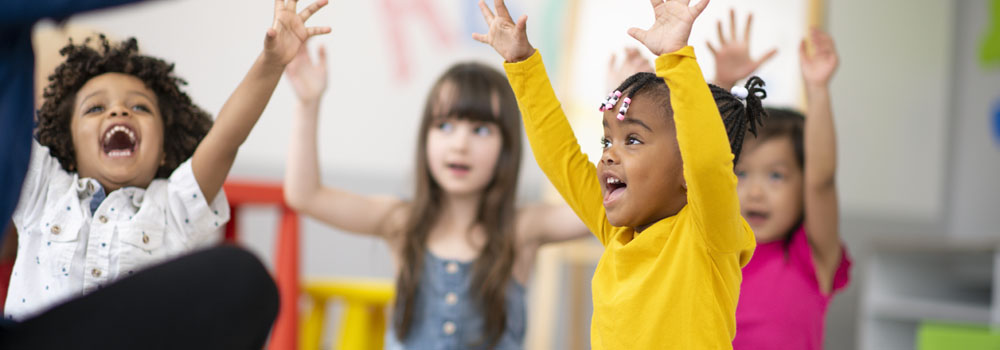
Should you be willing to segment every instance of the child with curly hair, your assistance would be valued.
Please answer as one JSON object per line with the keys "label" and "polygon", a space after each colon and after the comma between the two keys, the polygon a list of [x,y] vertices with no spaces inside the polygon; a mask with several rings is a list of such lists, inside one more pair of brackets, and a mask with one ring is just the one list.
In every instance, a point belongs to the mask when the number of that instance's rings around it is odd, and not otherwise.
{"label": "child with curly hair", "polygon": [[217,238],[217,230],[230,218],[222,186],[239,148],[262,113],[284,69],[308,37],[329,32],[329,27],[306,27],[304,21],[328,2],[320,0],[296,14],[296,1],[277,0],[275,4],[274,20],[266,35],[262,53],[221,110],[213,126],[210,115],[196,106],[180,88],[185,82],[173,74],[173,65],[160,59],[139,54],[135,38],[113,46],[101,35],[100,50],[71,43],[60,51],[67,59],[50,77],[37,118],[38,124],[29,168],[13,221],[19,235],[19,246],[5,309],[7,319],[26,319],[65,300],[88,293],[151,264],[205,245]]}

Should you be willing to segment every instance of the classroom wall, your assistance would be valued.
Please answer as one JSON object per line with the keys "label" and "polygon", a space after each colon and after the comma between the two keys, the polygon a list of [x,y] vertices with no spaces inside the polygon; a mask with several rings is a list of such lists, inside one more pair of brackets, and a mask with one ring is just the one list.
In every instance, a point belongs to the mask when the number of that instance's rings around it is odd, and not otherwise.
{"label": "classroom wall", "polygon": [[[827,24],[836,41],[843,61],[832,86],[839,147],[838,185],[844,217],[874,217],[905,221],[915,218],[932,222],[944,220],[950,196],[945,189],[963,178],[948,176],[949,155],[977,154],[979,145],[958,144],[958,151],[949,151],[954,89],[951,78],[955,59],[952,51],[956,17],[954,2],[930,0],[828,1]],[[501,59],[489,48],[467,38],[472,30],[484,30],[473,1],[389,0],[353,2],[334,0],[309,23],[333,26],[333,32],[310,43],[327,45],[332,83],[323,102],[319,143],[324,182],[362,192],[409,196],[415,132],[426,89],[445,68],[458,60],[479,60],[500,68]],[[190,82],[187,91],[205,110],[216,113],[261,50],[264,32],[271,22],[271,3],[233,0],[182,0],[153,2],[71,18],[71,24],[103,29],[120,37],[136,35],[143,51],[175,62],[178,74]],[[581,11],[576,23],[560,16],[560,10],[589,2],[566,0],[534,1],[511,1],[512,12],[529,14],[529,34],[554,74],[588,74],[585,79],[601,81],[609,53],[616,47],[592,55],[574,51],[565,41],[570,23],[599,26],[608,12]],[[393,276],[393,265],[383,244],[373,239],[346,234],[306,219],[303,229],[303,273],[307,276]],[[259,123],[241,149],[231,177],[280,181],[283,175],[293,93],[282,80]],[[853,348],[856,285],[833,304],[828,325],[828,349]],[[245,217],[243,241],[269,261],[276,218],[263,208]],[[537,199],[545,182],[529,153],[525,154],[520,192],[523,199]],[[652,19],[645,0],[631,0],[603,11],[620,11],[611,16],[646,26]],[[758,16],[754,31],[764,38],[753,39],[754,53],[767,50],[767,33],[781,33],[782,16]],[[714,0],[709,12],[697,22],[696,34],[713,38],[715,21],[728,13]],[[622,30],[588,33],[588,40],[630,43]],[[797,64],[779,56],[765,71],[797,71]],[[591,92],[575,93],[557,86],[559,97],[580,96],[581,103],[590,103]],[[865,232],[844,232],[848,245],[862,244]],[[707,76],[712,67],[700,40],[698,53]],[[765,0],[740,1],[741,9],[769,5]],[[786,16],[798,19],[804,5]],[[578,62],[573,70],[561,62]],[[973,128],[960,120],[957,128]]]}

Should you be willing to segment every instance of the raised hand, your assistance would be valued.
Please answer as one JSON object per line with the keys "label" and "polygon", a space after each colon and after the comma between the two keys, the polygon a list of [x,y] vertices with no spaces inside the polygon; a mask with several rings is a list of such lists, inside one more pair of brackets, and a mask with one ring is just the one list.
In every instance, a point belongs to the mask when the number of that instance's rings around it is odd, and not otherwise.
{"label": "raised hand", "polygon": [[625,48],[625,54],[619,66],[616,61],[616,54],[611,56],[608,68],[606,85],[610,91],[615,88],[626,79],[635,73],[644,72],[653,72],[654,68],[651,62],[642,56],[638,48]]}
{"label": "raised hand", "polygon": [[737,36],[735,17],[735,11],[731,9],[730,14],[730,32],[729,39],[724,35],[722,21],[717,23],[720,44],[717,49],[711,42],[707,43],[709,49],[715,58],[716,72],[714,84],[728,90],[738,81],[747,77],[760,67],[759,66],[771,58],[776,54],[777,49],[772,49],[758,59],[751,58],[749,52],[749,44],[751,24],[753,18],[752,14],[748,15],[742,40]]}
{"label": "raised hand", "polygon": [[657,56],[676,51],[686,46],[693,23],[706,7],[710,0],[702,0],[693,6],[689,6],[690,0],[651,0],[655,16],[655,22],[649,29],[629,28],[628,34],[639,41]]}
{"label": "raised hand", "polygon": [[815,28],[810,31],[810,41],[812,45],[812,52],[809,52],[807,40],[803,39],[800,45],[800,64],[802,73],[807,89],[817,87],[826,87],[839,64],[839,59],[834,44],[833,40],[827,33]]}
{"label": "raised hand", "polygon": [[327,62],[325,48],[321,45],[318,50],[318,57],[316,61],[312,61],[305,44],[300,49],[295,57],[287,66],[285,70],[286,75],[300,101],[306,103],[317,103],[327,87]]}
{"label": "raised hand", "polygon": [[283,69],[295,56],[308,38],[316,35],[329,33],[331,29],[327,26],[315,27],[305,27],[305,21],[321,8],[327,4],[329,0],[318,0],[300,12],[296,13],[297,0],[275,0],[274,18],[272,25],[267,31],[265,40],[264,59],[267,64],[277,66]]}
{"label": "raised hand", "polygon": [[528,41],[526,33],[526,27],[527,15],[522,15],[515,24],[505,5],[503,0],[495,0],[496,15],[490,10],[483,0],[479,1],[479,6],[489,29],[487,34],[472,33],[472,38],[483,43],[491,45],[507,62],[517,62],[525,60],[533,54],[535,50]]}

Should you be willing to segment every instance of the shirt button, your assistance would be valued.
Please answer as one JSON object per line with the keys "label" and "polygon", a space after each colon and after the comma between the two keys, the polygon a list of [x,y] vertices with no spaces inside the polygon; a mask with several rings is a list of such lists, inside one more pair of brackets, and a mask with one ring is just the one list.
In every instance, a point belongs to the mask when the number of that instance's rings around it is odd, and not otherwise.
{"label": "shirt button", "polygon": [[459,268],[456,262],[449,262],[446,266],[446,271],[450,274],[454,274],[458,272]]}
{"label": "shirt button", "polygon": [[50,230],[52,234],[57,235],[61,232],[61,230],[60,226],[56,225],[53,225]]}
{"label": "shirt button", "polygon": [[101,272],[100,270],[95,268],[95,269],[92,270],[91,273],[93,277],[98,278],[101,276]]}
{"label": "shirt button", "polygon": [[103,215],[99,217],[99,221],[102,223],[107,223],[108,220],[106,216]]}
{"label": "shirt button", "polygon": [[144,233],[142,237],[142,241],[144,244],[148,244],[149,242],[149,236],[145,234]]}
{"label": "shirt button", "polygon": [[456,331],[456,327],[454,323],[450,321],[448,321],[443,324],[443,331],[444,331],[446,335],[452,335]]}
{"label": "shirt button", "polygon": [[449,305],[454,305],[457,303],[458,299],[457,295],[454,292],[450,292],[446,294],[445,298],[445,302]]}

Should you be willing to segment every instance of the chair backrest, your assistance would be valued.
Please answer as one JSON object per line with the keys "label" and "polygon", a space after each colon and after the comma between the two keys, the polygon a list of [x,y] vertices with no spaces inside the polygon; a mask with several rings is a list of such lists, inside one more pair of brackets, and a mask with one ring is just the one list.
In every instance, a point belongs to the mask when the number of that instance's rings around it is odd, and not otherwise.
{"label": "chair backrest", "polygon": [[226,227],[225,242],[235,243],[237,239],[240,211],[243,206],[277,206],[281,213],[275,256],[275,278],[279,291],[281,307],[270,337],[269,350],[294,350],[298,348],[298,305],[300,273],[299,264],[299,216],[285,204],[281,184],[277,183],[229,180],[223,185],[231,210],[231,217]]}

